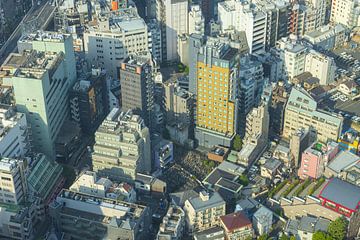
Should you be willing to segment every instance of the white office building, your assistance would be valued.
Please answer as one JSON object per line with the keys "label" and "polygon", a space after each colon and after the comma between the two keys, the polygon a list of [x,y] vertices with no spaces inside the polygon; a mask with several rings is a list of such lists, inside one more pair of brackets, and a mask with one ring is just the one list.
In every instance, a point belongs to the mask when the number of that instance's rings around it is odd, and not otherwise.
{"label": "white office building", "polygon": [[158,0],[156,8],[156,15],[157,19],[160,23],[162,30],[163,40],[162,45],[163,53],[162,53],[164,61],[171,62],[179,60],[178,49],[178,35],[188,34],[188,30],[189,24],[188,22],[189,18],[188,10],[189,6],[188,0]]}
{"label": "white office building", "polygon": [[327,85],[333,83],[335,79],[336,64],[333,58],[327,56],[318,52],[312,50],[306,55],[305,62],[305,71],[311,73],[313,77],[319,78],[320,82],[319,80],[320,85]]}
{"label": "white office building", "polygon": [[135,8],[128,8],[115,11],[107,12],[103,14],[95,16],[94,24],[90,25],[89,26],[84,33],[84,47],[87,58],[89,62],[97,67],[105,68],[108,74],[114,78],[118,78],[120,65],[121,63],[129,54],[139,52],[148,51],[150,46],[152,47],[148,31],[148,27],[142,18],[138,14]]}
{"label": "white office building", "polygon": [[204,34],[205,28],[205,22],[201,9],[199,5],[192,5],[190,9],[189,16],[189,26],[188,31],[189,35],[193,33],[196,33],[201,35]]}

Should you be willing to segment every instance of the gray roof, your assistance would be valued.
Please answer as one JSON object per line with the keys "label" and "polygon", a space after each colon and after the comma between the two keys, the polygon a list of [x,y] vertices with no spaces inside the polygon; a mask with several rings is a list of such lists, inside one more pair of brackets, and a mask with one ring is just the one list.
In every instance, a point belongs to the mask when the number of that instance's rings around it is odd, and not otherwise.
{"label": "gray roof", "polygon": [[328,183],[322,190],[320,193],[319,197],[321,197],[329,200],[333,202],[341,205],[349,209],[356,210],[359,204],[360,200],[360,187],[344,181],[337,178],[332,178]]}
{"label": "gray roof", "polygon": [[174,203],[178,206],[183,207],[186,200],[190,199],[190,198],[198,196],[198,193],[196,191],[192,190],[188,190],[186,191],[174,193],[171,193],[170,196]]}
{"label": "gray roof", "polygon": [[345,170],[350,167],[357,164],[359,161],[360,163],[360,157],[354,154],[349,151],[343,151],[337,155],[330,163],[328,166],[328,168],[329,168],[337,173],[339,173],[344,170]]}
{"label": "gray roof", "polygon": [[326,219],[321,218],[317,218],[308,216],[303,216],[300,220],[298,227],[298,230],[306,232],[313,233],[317,231],[321,231],[326,232],[330,223],[330,221]]}
{"label": "gray roof", "polygon": [[210,208],[216,207],[220,205],[225,204],[225,202],[218,192],[214,192],[213,193],[209,193],[209,200],[205,201],[202,200],[199,195],[196,197],[191,198],[188,200],[196,212],[197,211],[201,211]]}
{"label": "gray roof", "polygon": [[229,180],[225,178],[220,178],[216,184],[215,185],[226,189],[233,192],[238,192],[242,187],[242,185],[233,181]]}
{"label": "gray roof", "polygon": [[263,206],[262,206],[254,213],[253,218],[256,218],[258,222],[263,223],[265,223],[269,221],[269,220],[272,221],[273,216],[273,212],[267,208]]}
{"label": "gray roof", "polygon": [[268,160],[267,160],[263,166],[263,167],[272,171],[274,171],[280,166],[282,162],[279,160],[272,158]]}
{"label": "gray roof", "polygon": [[217,227],[214,227],[207,229],[203,231],[197,232],[194,235],[194,239],[197,240],[223,240],[225,237],[223,229],[221,227],[215,226]]}
{"label": "gray roof", "polygon": [[223,171],[224,170],[215,169],[202,181],[205,183],[207,183],[211,185],[215,185],[221,178],[229,179],[232,180],[236,178],[237,176],[231,173]]}
{"label": "gray roof", "polygon": [[297,235],[298,231],[308,232],[309,233],[313,233],[317,231],[321,231],[326,232],[330,223],[330,220],[308,216],[303,216],[302,218],[298,219],[290,219],[287,223],[285,230],[285,232],[289,233],[293,235]]}

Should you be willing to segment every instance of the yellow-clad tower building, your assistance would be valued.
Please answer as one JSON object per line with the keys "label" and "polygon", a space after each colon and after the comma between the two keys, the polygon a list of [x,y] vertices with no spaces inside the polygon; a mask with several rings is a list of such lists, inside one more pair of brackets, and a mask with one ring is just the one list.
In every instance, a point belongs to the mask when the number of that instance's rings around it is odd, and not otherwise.
{"label": "yellow-clad tower building", "polygon": [[195,61],[192,65],[196,68],[193,72],[194,84],[197,100],[196,107],[195,136],[200,146],[209,147],[216,145],[230,146],[232,140],[237,131],[237,118],[238,100],[236,96],[238,95],[236,79],[238,79],[239,67],[239,53],[237,49],[231,48],[228,44],[222,43],[209,39],[196,49],[198,53],[189,61]]}

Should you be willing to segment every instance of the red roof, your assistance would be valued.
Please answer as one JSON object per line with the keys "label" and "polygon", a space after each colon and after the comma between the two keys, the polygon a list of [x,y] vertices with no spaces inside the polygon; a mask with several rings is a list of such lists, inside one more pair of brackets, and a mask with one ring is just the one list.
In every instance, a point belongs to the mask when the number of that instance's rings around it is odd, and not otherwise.
{"label": "red roof", "polygon": [[244,213],[240,212],[236,212],[238,213],[233,213],[226,215],[220,217],[221,220],[223,224],[228,230],[229,231],[233,231],[244,227],[252,224],[251,222]]}

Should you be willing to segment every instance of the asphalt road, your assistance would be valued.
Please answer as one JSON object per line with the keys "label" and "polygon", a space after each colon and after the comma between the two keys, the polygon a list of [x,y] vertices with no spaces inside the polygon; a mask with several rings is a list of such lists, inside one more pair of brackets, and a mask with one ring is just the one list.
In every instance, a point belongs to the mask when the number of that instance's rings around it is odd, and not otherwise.
{"label": "asphalt road", "polygon": [[22,34],[22,28],[24,24],[31,22],[33,22],[42,27],[48,20],[52,15],[52,13],[55,9],[55,7],[50,4],[48,4],[48,0],[43,0],[40,5],[35,4],[24,17],[7,41],[0,50],[0,66],[4,62],[7,57],[11,52],[15,52],[17,47],[17,43],[20,38]]}

